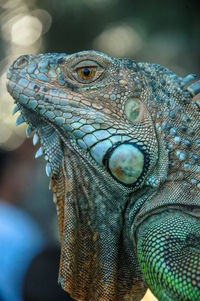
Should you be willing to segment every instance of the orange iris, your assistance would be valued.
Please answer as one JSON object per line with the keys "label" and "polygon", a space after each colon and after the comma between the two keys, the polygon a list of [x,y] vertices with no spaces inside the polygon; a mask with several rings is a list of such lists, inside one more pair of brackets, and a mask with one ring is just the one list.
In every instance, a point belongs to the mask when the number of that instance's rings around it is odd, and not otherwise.
{"label": "orange iris", "polygon": [[96,68],[92,67],[82,67],[84,68],[80,68],[78,71],[80,77],[84,80],[92,79],[95,76],[96,72]]}

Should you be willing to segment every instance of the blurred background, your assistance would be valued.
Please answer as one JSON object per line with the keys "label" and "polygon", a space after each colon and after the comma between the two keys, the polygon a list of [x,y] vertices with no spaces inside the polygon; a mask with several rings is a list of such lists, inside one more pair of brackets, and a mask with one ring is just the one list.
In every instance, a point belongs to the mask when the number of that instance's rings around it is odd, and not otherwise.
{"label": "blurred background", "polygon": [[[139,61],[147,61],[162,64],[182,76],[188,73],[200,74],[200,30],[199,1],[187,0],[178,1],[174,0],[165,1],[117,0],[0,0],[0,201],[0,301],[22,301],[22,291],[25,296],[24,300],[42,301],[67,300],[57,295],[49,297],[44,289],[37,292],[33,292],[37,282],[37,277],[40,273],[37,262],[44,258],[43,262],[44,266],[55,256],[59,257],[58,229],[55,206],[52,200],[52,195],[48,188],[49,181],[45,173],[45,163],[43,159],[34,160],[34,154],[38,148],[25,138],[25,126],[15,127],[16,115],[12,117],[13,101],[5,89],[6,69],[19,56],[23,54],[46,52],[63,52],[70,53],[86,49],[93,49],[104,52],[112,56],[129,57]],[[156,300],[150,294],[143,300]],[[37,260],[32,272],[28,271],[35,260]],[[56,275],[57,267],[52,273]],[[36,284],[30,287],[30,283]],[[29,298],[35,294],[33,299]],[[21,256],[17,257],[18,252]]]}

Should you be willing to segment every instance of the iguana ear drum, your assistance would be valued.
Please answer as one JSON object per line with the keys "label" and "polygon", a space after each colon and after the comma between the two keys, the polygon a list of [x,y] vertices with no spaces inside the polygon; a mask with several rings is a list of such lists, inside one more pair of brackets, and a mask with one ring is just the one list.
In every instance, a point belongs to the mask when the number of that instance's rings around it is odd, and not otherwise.
{"label": "iguana ear drum", "polygon": [[104,163],[105,163],[111,175],[116,179],[123,184],[128,186],[137,184],[141,183],[144,173],[147,169],[148,165],[148,161],[149,156],[141,148],[136,145],[132,143],[125,143],[114,146],[115,147],[108,151],[104,159]]}

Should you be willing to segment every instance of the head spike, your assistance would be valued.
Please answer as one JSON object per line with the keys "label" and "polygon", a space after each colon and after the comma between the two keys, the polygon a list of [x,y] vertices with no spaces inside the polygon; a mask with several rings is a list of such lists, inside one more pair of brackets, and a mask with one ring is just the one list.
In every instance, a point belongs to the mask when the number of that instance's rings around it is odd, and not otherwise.
{"label": "head spike", "polygon": [[195,79],[196,78],[196,74],[188,74],[187,76],[183,77],[181,82],[183,86],[185,86]]}
{"label": "head spike", "polygon": [[46,173],[48,177],[51,175],[51,167],[49,163],[47,163],[46,166]]}
{"label": "head spike", "polygon": [[192,95],[193,96],[198,95],[196,94],[200,93],[200,81],[196,81],[198,82],[195,82],[188,86],[187,89]]}
{"label": "head spike", "polygon": [[37,144],[39,140],[39,137],[36,132],[33,137],[33,145],[36,145]]}
{"label": "head spike", "polygon": [[56,193],[53,193],[53,201],[56,205],[57,201],[57,197]]}
{"label": "head spike", "polygon": [[41,146],[37,151],[35,155],[35,158],[37,158],[43,155],[43,150]]}
{"label": "head spike", "polygon": [[25,122],[23,117],[21,116],[23,115],[19,115],[16,120],[16,124],[17,126]]}
{"label": "head spike", "polygon": [[33,131],[32,127],[29,125],[26,127],[26,134],[27,138],[29,138]]}
{"label": "head spike", "polygon": [[17,112],[19,111],[18,105],[17,107],[16,105],[13,109],[12,114],[13,115]]}

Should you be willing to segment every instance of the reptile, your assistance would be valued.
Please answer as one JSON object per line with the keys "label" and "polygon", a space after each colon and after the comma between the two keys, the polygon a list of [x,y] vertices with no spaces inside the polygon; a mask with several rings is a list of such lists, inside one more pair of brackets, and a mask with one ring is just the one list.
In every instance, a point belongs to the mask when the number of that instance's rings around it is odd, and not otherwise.
{"label": "reptile", "polygon": [[75,300],[99,300],[103,301],[140,300],[144,295],[148,287],[159,300],[200,300],[200,130],[199,123],[200,119],[198,95],[200,91],[200,83],[192,73],[182,78],[160,64],[144,63],[124,58],[114,58],[100,52],[89,50],[72,54],[54,53],[20,56],[10,67],[7,74],[7,88],[16,105],[13,112],[21,111],[16,121],[17,125],[24,122],[28,124],[26,132],[29,137],[34,132],[33,140],[34,146],[40,140],[41,146],[36,153],[36,158],[43,154],[47,162],[46,169],[57,210],[60,231],[61,251],[59,274],[59,281],[63,289],[69,292]]}

